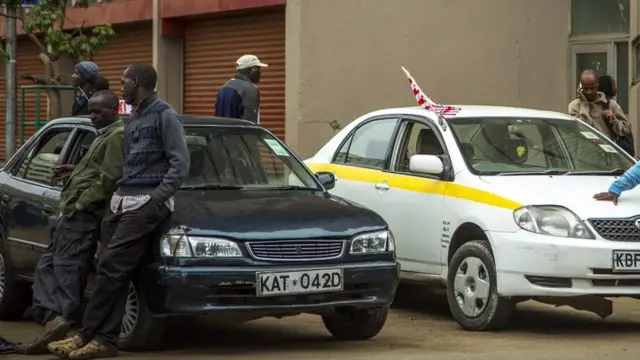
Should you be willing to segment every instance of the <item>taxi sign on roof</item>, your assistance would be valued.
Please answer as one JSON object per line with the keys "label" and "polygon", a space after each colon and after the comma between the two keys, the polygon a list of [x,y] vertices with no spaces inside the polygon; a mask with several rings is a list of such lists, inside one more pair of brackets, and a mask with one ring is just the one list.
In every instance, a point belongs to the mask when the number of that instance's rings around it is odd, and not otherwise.
{"label": "taxi sign on roof", "polygon": [[126,103],[124,100],[120,100],[119,103],[119,108],[118,113],[121,115],[130,115],[132,112],[132,107],[131,105]]}

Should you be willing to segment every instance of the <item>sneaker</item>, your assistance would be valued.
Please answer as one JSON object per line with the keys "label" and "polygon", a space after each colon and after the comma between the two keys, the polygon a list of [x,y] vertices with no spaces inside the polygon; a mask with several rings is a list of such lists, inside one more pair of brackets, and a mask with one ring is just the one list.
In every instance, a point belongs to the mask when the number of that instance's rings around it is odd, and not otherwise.
{"label": "sneaker", "polygon": [[47,345],[52,342],[64,339],[70,328],[69,324],[65,319],[60,316],[58,316],[51,321],[46,323],[44,327],[44,333],[27,343],[16,346],[16,352],[20,354],[28,354],[32,355],[41,354],[47,354],[48,352]]}
{"label": "sneaker", "polygon": [[70,353],[68,358],[74,360],[84,360],[119,357],[119,352],[115,347],[111,346],[104,345],[94,340],[83,347]]}
{"label": "sneaker", "polygon": [[47,346],[49,352],[55,355],[61,359],[67,359],[72,352],[81,348],[88,343],[80,336],[78,335],[73,337],[58,341],[51,342]]}

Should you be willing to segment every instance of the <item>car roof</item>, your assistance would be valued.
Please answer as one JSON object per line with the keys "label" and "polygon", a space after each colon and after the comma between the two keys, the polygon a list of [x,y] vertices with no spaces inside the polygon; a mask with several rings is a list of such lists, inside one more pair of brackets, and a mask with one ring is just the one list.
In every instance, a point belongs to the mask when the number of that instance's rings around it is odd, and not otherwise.
{"label": "car roof", "polygon": [[[481,105],[448,105],[461,110],[454,115],[444,115],[448,119],[458,119],[484,117],[511,117],[534,118],[551,118],[563,120],[576,120],[567,114],[551,111],[513,107]],[[430,110],[426,110],[418,106],[413,107],[391,108],[379,110],[368,114],[371,116],[395,114],[403,114],[434,117],[434,112]]]}
{"label": "car roof", "polygon": [[[210,116],[184,115],[179,115],[185,125],[201,125],[224,126],[258,127],[260,126],[250,121],[244,120],[227,118]],[[47,122],[47,126],[50,126],[58,124],[91,124],[90,120],[88,116],[77,116],[73,117],[65,117],[52,120]],[[126,118],[129,116],[121,116],[121,118]]]}

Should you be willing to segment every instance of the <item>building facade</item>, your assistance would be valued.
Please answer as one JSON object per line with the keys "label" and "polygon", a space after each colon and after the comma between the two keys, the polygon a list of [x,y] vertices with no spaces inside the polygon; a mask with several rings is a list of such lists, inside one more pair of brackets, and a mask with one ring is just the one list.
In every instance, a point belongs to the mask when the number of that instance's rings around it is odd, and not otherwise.
{"label": "building facade", "polygon": [[[378,108],[415,105],[400,66],[407,67],[427,93],[438,102],[449,104],[490,104],[528,107],[566,112],[568,102],[575,97],[578,73],[587,68],[614,76],[618,80],[619,99],[634,125],[636,138],[639,101],[638,86],[631,83],[638,77],[640,45],[640,0],[240,0],[115,0],[106,4],[97,4],[86,10],[70,9],[68,16],[89,25],[111,22],[117,34],[94,58],[116,91],[123,70],[132,62],[152,62],[160,74],[158,92],[184,114],[213,115],[217,89],[235,73],[234,62],[241,54],[252,53],[271,66],[264,70],[261,84],[261,122],[284,140],[303,157],[311,155],[338,130],[361,114]],[[18,41],[18,71],[21,75],[41,72],[36,49],[26,38]],[[33,100],[27,98],[26,116],[34,116]],[[0,123],[0,149],[4,149],[4,126]],[[3,87],[0,91],[0,112],[4,113]]]}

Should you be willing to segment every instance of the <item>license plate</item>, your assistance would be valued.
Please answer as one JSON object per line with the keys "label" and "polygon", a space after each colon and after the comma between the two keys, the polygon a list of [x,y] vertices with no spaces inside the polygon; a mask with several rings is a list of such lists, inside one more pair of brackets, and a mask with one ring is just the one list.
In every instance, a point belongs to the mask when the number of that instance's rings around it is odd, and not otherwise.
{"label": "license plate", "polygon": [[627,271],[640,271],[640,251],[613,251],[613,265],[612,267],[613,271],[618,271],[622,272]]}
{"label": "license plate", "polygon": [[342,291],[344,287],[343,280],[343,269],[324,269],[320,270],[313,270],[286,272],[263,272],[257,273],[257,287],[256,285],[257,296],[266,296],[329,292]]}

